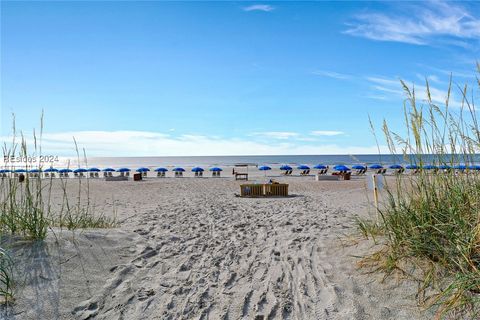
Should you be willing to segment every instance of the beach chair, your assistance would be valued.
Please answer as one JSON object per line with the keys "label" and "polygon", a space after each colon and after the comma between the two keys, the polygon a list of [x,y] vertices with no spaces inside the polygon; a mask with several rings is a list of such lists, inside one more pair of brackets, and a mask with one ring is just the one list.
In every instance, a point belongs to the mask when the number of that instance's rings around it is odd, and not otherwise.
{"label": "beach chair", "polygon": [[44,177],[47,178],[51,177],[50,176],[50,175],[47,171],[45,174],[44,172]]}
{"label": "beach chair", "polygon": [[142,177],[147,177],[147,172],[145,171],[142,172]]}
{"label": "beach chair", "polygon": [[79,173],[75,172],[74,173],[74,177],[78,178],[79,177]]}
{"label": "beach chair", "polygon": [[125,176],[128,177],[129,177],[130,173],[128,170],[126,173],[125,171]]}
{"label": "beach chair", "polygon": [[112,172],[108,172],[108,177],[113,177],[113,173]]}
{"label": "beach chair", "polygon": [[90,178],[94,178],[95,176],[94,177],[94,172],[90,172],[89,175]]}
{"label": "beach chair", "polygon": [[163,177],[161,178],[165,177],[165,172],[160,171],[158,172],[157,173],[157,177]]}
{"label": "beach chair", "polygon": [[69,178],[69,173],[67,172],[64,173],[64,178]]}
{"label": "beach chair", "polygon": [[79,175],[80,178],[84,178],[85,176],[83,172],[80,172]]}
{"label": "beach chair", "polygon": [[301,173],[302,176],[309,175],[310,171],[308,168],[307,170],[303,170]]}
{"label": "beach chair", "polygon": [[183,177],[183,172],[179,171],[175,171],[175,177],[178,178]]}
{"label": "beach chair", "polygon": [[103,177],[107,177],[108,176],[108,172],[103,172]]}

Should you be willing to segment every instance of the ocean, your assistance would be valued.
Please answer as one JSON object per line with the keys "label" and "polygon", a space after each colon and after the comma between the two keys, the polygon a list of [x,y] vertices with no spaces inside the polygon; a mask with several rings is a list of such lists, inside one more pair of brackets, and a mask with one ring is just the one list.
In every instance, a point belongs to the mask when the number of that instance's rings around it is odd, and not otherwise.
{"label": "ocean", "polygon": [[[319,164],[327,165],[331,166],[341,164],[345,165],[362,164],[362,165],[379,164],[386,166],[393,164],[407,164],[416,162],[414,161],[408,161],[403,156],[387,154],[370,155],[276,155],[254,156],[201,156],[179,157],[90,157],[86,159],[81,158],[79,166],[77,158],[67,158],[51,159],[42,163],[43,168],[52,166],[58,168],[68,167],[72,168],[81,167],[97,167],[101,168],[110,167],[116,168],[123,167],[127,167],[133,169],[140,167],[173,167],[178,166],[189,167],[198,166],[202,167],[223,166],[233,166],[240,163],[247,163],[253,166],[267,165],[276,168],[283,164],[294,166],[302,164],[313,166]],[[0,163],[0,167],[25,167],[25,162]],[[28,167],[36,167],[38,163],[38,159],[30,159]],[[433,156],[429,155],[424,155],[424,163],[428,163]],[[478,158],[473,161],[468,161],[476,163],[480,161]],[[458,161],[458,163],[465,163],[466,161]]]}
{"label": "ocean", "polygon": [[[399,164],[407,164],[416,161],[407,161],[402,156],[394,155],[380,155],[279,155],[257,156],[203,156],[181,157],[90,157],[86,161],[81,159],[81,165],[92,167],[112,167],[116,168],[121,167],[135,168],[140,167],[166,167],[183,166],[187,167],[198,166],[204,167],[219,166],[232,166],[239,163],[247,163],[253,165],[266,165],[274,167],[286,164],[293,166],[303,164],[311,166],[321,164],[330,166],[340,164],[346,165],[361,164],[380,164],[384,165]],[[62,158],[57,164],[53,163],[54,166],[64,166],[68,165],[68,160]],[[78,166],[76,159],[70,160],[70,166]],[[428,163],[432,156],[424,156],[424,162]]]}

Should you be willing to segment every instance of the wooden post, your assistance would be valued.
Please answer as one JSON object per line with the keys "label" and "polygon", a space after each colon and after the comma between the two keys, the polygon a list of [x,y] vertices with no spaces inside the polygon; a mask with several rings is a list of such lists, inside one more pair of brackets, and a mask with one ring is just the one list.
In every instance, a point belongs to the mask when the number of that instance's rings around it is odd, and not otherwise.
{"label": "wooden post", "polygon": [[378,190],[376,178],[377,176],[378,175],[374,174],[372,176],[373,181],[372,181],[374,198],[375,212],[376,210],[377,223],[379,219],[378,210]]}

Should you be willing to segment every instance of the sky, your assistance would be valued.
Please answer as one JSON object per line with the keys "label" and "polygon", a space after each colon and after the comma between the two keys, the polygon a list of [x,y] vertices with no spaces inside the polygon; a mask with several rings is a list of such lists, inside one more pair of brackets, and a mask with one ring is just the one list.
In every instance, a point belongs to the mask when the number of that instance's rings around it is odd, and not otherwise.
{"label": "sky", "polygon": [[0,142],[11,141],[13,113],[17,131],[30,138],[33,130],[39,131],[42,111],[44,115],[42,143],[44,152],[62,156],[71,154],[74,149],[73,139],[92,156],[172,156],[217,155],[320,154],[373,154],[379,152],[369,124],[369,117],[379,130],[384,118],[395,131],[402,132],[404,95],[399,79],[416,88],[420,104],[425,98],[425,79],[429,81],[433,101],[443,103],[451,74],[454,81],[451,108],[461,108],[458,86],[474,84],[480,49],[480,2],[283,2],[211,2],[33,1],[1,1],[1,83]]}

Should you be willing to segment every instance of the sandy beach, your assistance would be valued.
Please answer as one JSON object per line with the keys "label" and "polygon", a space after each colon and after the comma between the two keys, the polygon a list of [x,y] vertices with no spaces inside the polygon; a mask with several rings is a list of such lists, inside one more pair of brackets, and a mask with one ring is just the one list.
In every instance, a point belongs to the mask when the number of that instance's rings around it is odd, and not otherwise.
{"label": "sandy beach", "polygon": [[[235,181],[227,170],[226,178],[148,178],[143,181],[107,182],[102,179],[83,179],[82,188],[88,187],[92,203],[98,212],[108,215],[117,214],[118,228],[95,230],[78,230],[74,233],[63,230],[50,230],[47,240],[42,243],[17,242],[11,247],[17,266],[18,290],[14,306],[3,310],[0,318],[7,319],[422,319],[432,317],[419,309],[415,304],[416,285],[391,279],[381,283],[383,274],[366,274],[366,270],[357,269],[358,256],[366,255],[371,249],[371,243],[353,235],[357,233],[353,220],[356,215],[364,217],[372,214],[371,196],[366,187],[365,177],[355,177],[350,181],[315,181],[313,176],[282,177],[273,172],[277,181],[289,183],[291,198],[238,198],[240,181]],[[52,203],[59,203],[63,194],[58,180],[53,182]],[[78,191],[78,183],[72,178],[66,193],[74,200]],[[262,182],[263,172],[252,178]]]}

